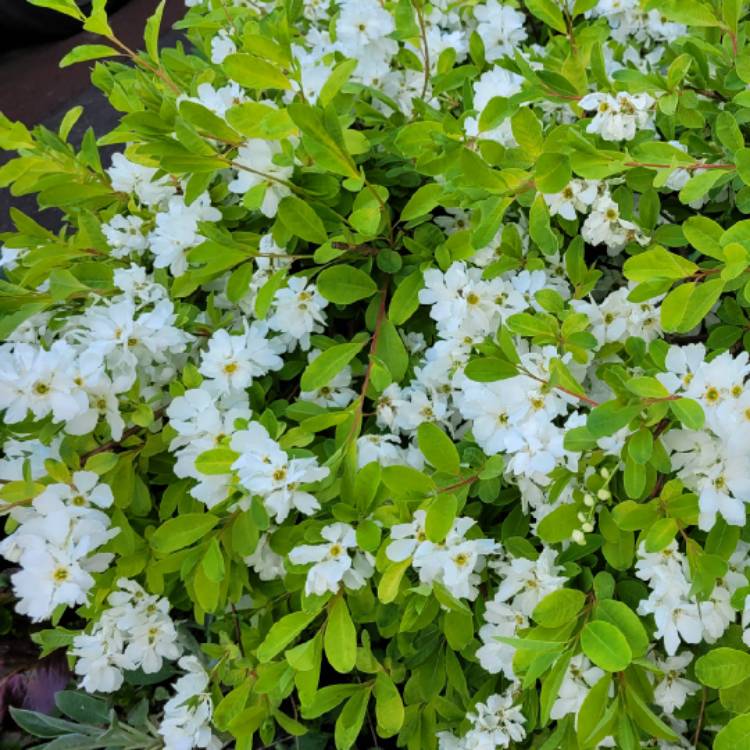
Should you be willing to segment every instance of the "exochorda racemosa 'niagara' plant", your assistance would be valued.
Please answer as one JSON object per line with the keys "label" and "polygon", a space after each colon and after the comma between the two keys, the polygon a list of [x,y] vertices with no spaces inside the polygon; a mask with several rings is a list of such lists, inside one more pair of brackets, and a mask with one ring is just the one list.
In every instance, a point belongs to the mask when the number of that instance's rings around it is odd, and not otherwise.
{"label": "exochorda racemosa 'niagara' plant", "polygon": [[[33,636],[46,652],[66,647],[81,693],[58,701],[68,720],[15,710],[17,724],[55,747],[407,748],[440,750],[750,747],[750,535],[745,514],[750,493],[750,148],[744,146],[750,117],[748,22],[742,0],[527,0],[523,3],[398,0],[192,0],[179,26],[188,40],[159,50],[160,6],[146,26],[144,52],[130,50],[111,32],[102,1],[86,17],[72,0],[35,0],[81,20],[102,41],[73,50],[62,63],[94,61],[92,79],[123,117],[112,133],[67,143],[81,109],[69,111],[55,132],[0,119],[0,146],[19,153],[0,169],[0,185],[63,211],[63,226],[56,233],[13,210],[16,231],[2,235],[0,402],[3,417],[0,502],[8,517],[0,552],[8,562],[16,613],[38,624]],[[120,151],[103,161],[98,148],[114,143]]]}

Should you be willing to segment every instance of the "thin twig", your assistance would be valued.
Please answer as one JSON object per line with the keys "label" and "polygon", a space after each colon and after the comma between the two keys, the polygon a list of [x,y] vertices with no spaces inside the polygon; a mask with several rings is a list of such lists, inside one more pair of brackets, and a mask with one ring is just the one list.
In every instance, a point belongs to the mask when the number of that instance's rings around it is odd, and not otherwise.
{"label": "thin twig", "polygon": [[431,68],[429,50],[425,21],[422,7],[419,0],[412,0],[416,11],[420,32],[423,49],[424,63],[424,79],[421,97],[423,101],[426,100],[429,85]]}

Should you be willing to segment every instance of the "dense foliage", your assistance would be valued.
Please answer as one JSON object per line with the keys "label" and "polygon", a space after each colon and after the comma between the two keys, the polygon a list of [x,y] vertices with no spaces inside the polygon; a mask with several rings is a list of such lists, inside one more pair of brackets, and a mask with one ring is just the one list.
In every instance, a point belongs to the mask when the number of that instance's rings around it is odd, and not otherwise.
{"label": "dense foliage", "polygon": [[[387,748],[439,750],[750,747],[750,541],[745,510],[750,494],[750,153],[750,48],[743,0],[457,0],[191,0],[180,27],[189,41],[159,50],[160,5],[146,27],[143,53],[128,49],[109,28],[103,0],[85,17],[73,0],[33,0],[79,19],[101,41],[75,49],[61,64],[94,61],[92,79],[122,116],[112,133],[67,142],[81,110],[70,110],[55,133],[0,118],[0,147],[18,153],[0,169],[0,185],[64,214],[57,232],[14,210],[16,231],[3,235],[0,327],[1,509],[7,516],[2,553],[17,619],[29,622],[44,655],[65,648],[78,688],[58,693],[58,715],[15,709],[15,722],[51,750],[97,748]],[[100,146],[119,148],[102,162]]]}

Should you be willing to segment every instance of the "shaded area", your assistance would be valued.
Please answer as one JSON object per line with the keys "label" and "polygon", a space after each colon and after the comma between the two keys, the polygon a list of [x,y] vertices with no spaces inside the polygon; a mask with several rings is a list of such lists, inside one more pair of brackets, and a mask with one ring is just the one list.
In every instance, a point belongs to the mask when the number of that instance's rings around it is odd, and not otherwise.
{"label": "shaded area", "polygon": [[[90,82],[90,71],[95,63],[82,63],[63,69],[59,69],[59,60],[72,48],[82,44],[101,43],[101,38],[86,32],[80,32],[65,39],[28,46],[0,53],[0,80],[4,82],[0,87],[0,111],[12,120],[19,120],[28,126],[42,124],[55,131],[63,116],[70,108],[79,105],[84,107],[84,112],[71,134],[70,141],[77,144],[87,128],[92,127],[98,137],[117,125],[120,114],[111,108],[105,97]],[[155,10],[159,0],[129,0],[124,6],[110,15],[110,23],[117,36],[133,49],[143,49],[143,31],[146,20]],[[0,232],[13,229],[9,219],[9,210],[12,205],[31,215],[38,211],[35,195],[18,197],[11,196],[9,190],[0,190]],[[162,21],[162,43],[169,45],[178,37],[178,33],[170,31],[172,24],[184,15],[185,7],[183,0],[167,0]],[[34,217],[47,227],[54,228],[59,222],[59,213],[48,210]],[[12,152],[0,152],[0,165],[15,156]]]}

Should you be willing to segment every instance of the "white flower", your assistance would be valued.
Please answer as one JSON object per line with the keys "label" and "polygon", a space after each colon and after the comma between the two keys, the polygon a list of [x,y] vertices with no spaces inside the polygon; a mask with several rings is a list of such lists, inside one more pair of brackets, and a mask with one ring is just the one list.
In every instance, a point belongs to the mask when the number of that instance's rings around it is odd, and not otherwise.
{"label": "white flower", "polygon": [[[351,367],[347,366],[341,370],[325,385],[313,391],[302,391],[299,396],[300,400],[313,402],[323,407],[340,409],[348,405],[356,397],[356,393],[350,386],[352,379]],[[320,355],[320,350],[314,349],[307,356],[310,363]]]}
{"label": "white flower", "polygon": [[141,165],[131,161],[123,153],[115,153],[112,158],[112,163],[107,173],[110,178],[113,190],[135,195],[140,202],[149,207],[153,207],[165,202],[176,193],[175,188],[166,176],[155,180],[153,179],[158,169]]}
{"label": "white flower", "polygon": [[585,96],[579,101],[579,106],[585,110],[595,110],[596,114],[587,127],[587,133],[598,133],[604,140],[613,141],[632,140],[638,130],[653,127],[653,115],[651,111],[656,101],[646,93],[631,95],[626,92],[620,92],[615,96],[603,93],[592,93]]}
{"label": "white flower", "polygon": [[349,550],[357,548],[355,529],[348,524],[337,522],[322,528],[321,535],[327,542],[320,545],[302,545],[291,550],[288,557],[292,563],[298,565],[315,564],[308,570],[305,588],[307,594],[321,595],[329,591],[335,594],[342,583],[347,587],[355,590],[361,588],[374,571],[372,556],[355,550],[353,558]]}
{"label": "white flower", "polygon": [[213,736],[211,729],[211,722],[213,707],[209,687],[209,676],[195,656],[183,656],[178,663],[187,673],[177,679],[174,685],[174,694],[164,706],[164,716],[158,730],[163,739],[165,750],[190,750],[195,747],[210,750],[220,750],[222,744],[219,739]]}
{"label": "white flower", "polygon": [[283,333],[298,341],[301,347],[306,350],[310,348],[309,340],[310,334],[320,332],[326,321],[324,310],[328,303],[318,292],[316,286],[312,283],[308,283],[303,277],[290,277],[287,286],[277,291],[274,298],[273,311],[269,318],[268,323],[272,329]]}
{"label": "white flower", "polygon": [[0,345],[0,410],[6,409],[4,419],[6,423],[16,423],[25,419],[30,411],[37,421],[51,414],[55,422],[66,422],[88,409],[88,398],[85,392],[76,386],[71,375],[77,352],[64,341],[56,341],[48,351],[36,345],[22,344]]}
{"label": "white flower", "polygon": [[292,194],[287,184],[293,172],[293,165],[281,165],[276,161],[282,154],[282,148],[279,142],[260,139],[250,139],[240,147],[234,161],[237,168],[236,178],[228,184],[230,192],[244,195],[252,190],[258,193],[257,204],[264,215],[271,218],[275,216],[281,199]]}
{"label": "white flower", "polygon": [[685,668],[689,665],[693,658],[692,652],[684,652],[678,655],[669,657],[663,660],[655,659],[656,665],[664,674],[654,687],[654,702],[666,713],[670,715],[683,706],[689,695],[700,689],[700,685],[683,677]]}
{"label": "white flower", "polygon": [[279,355],[284,349],[283,343],[277,338],[268,338],[269,328],[265,321],[254,321],[248,326],[245,321],[245,331],[238,335],[231,335],[225,330],[221,329],[215,332],[209,341],[208,349],[202,356],[200,371],[211,383],[217,393],[224,395],[247,389],[255,379],[264,375],[271,371],[279,370],[283,365],[283,360]]}
{"label": "white flower", "polygon": [[283,557],[272,550],[270,546],[270,535],[273,529],[262,535],[252,555],[246,556],[243,561],[258,574],[261,581],[268,581],[283,578],[286,572]]}
{"label": "white flower", "polygon": [[185,273],[188,267],[187,251],[203,242],[204,238],[199,231],[199,222],[215,222],[221,218],[221,212],[211,206],[208,194],[204,193],[188,205],[182,195],[175,196],[170,199],[166,210],[156,214],[155,227],[150,236],[150,249],[155,256],[154,268],[169,268],[172,275],[179,276]]}
{"label": "white flower", "polygon": [[319,466],[315,457],[290,459],[259,423],[252,422],[246,430],[235,433],[231,441],[232,448],[241,454],[231,467],[238,473],[240,484],[252,494],[262,496],[266,509],[275,516],[277,524],[283,522],[294,508],[308,516],[321,507],[314,495],[300,489],[300,485],[314,483],[328,477],[330,469]]}
{"label": "white flower", "polygon": [[497,637],[512,637],[516,635],[517,631],[529,627],[529,622],[526,616],[503,602],[499,601],[495,598],[488,603],[484,615],[485,624],[479,629],[479,636],[483,644],[475,653],[482,667],[491,674],[503,673],[508,679],[515,679],[512,663],[516,649],[511,645],[501,642]]}
{"label": "white flower", "polygon": [[224,61],[226,57],[236,52],[237,48],[226,29],[220,29],[218,33],[211,39],[211,62],[217,65],[221,65]]}
{"label": "white flower", "polygon": [[424,528],[426,511],[416,510],[412,524],[396,524],[392,530],[392,540],[385,553],[392,561],[399,562],[411,558],[412,567],[418,572],[421,582],[428,584],[439,582],[456,598],[475,599],[478,594],[479,573],[485,568],[486,557],[499,551],[501,545],[490,539],[467,539],[465,535],[476,522],[468,517],[457,517],[442,544],[428,541]]}
{"label": "white flower", "polygon": [[536,560],[519,557],[511,558],[509,562],[501,562],[493,566],[501,578],[501,583],[495,597],[496,602],[506,602],[510,600],[513,610],[530,617],[537,604],[549,594],[563,586],[567,579],[559,574],[562,568],[554,563],[556,554],[553,549],[545,547]]}
{"label": "white flower", "polygon": [[570,661],[561,685],[558,691],[558,696],[551,709],[550,716],[554,719],[561,719],[568,714],[573,713],[577,714],[591,687],[597,683],[604,673],[601,669],[593,666],[583,654],[576,654]]}
{"label": "white flower", "polygon": [[144,222],[139,216],[133,216],[115,215],[110,221],[102,225],[102,231],[111,248],[111,256],[118,259],[128,257],[132,252],[139,256],[148,246],[148,241],[142,230]]}
{"label": "white flower", "polygon": [[514,705],[513,685],[503,694],[494,694],[489,696],[484,704],[480,702],[475,705],[473,711],[467,714],[467,718],[472,724],[471,729],[460,739],[448,732],[438,733],[439,750],[495,750],[499,748],[506,748],[525,739],[526,733],[524,726],[525,718],[520,709]]}
{"label": "white flower", "polygon": [[573,179],[561,192],[554,194],[543,194],[551,216],[559,215],[563,218],[572,221],[577,218],[577,212],[587,212],[598,196],[598,182],[580,179]]}
{"label": "white flower", "polygon": [[493,61],[503,56],[508,55],[512,57],[515,51],[528,38],[524,25],[526,15],[517,9],[494,0],[488,0],[488,2],[474,6],[473,15],[479,22],[475,32],[480,36],[484,45],[485,54],[488,61]]}

